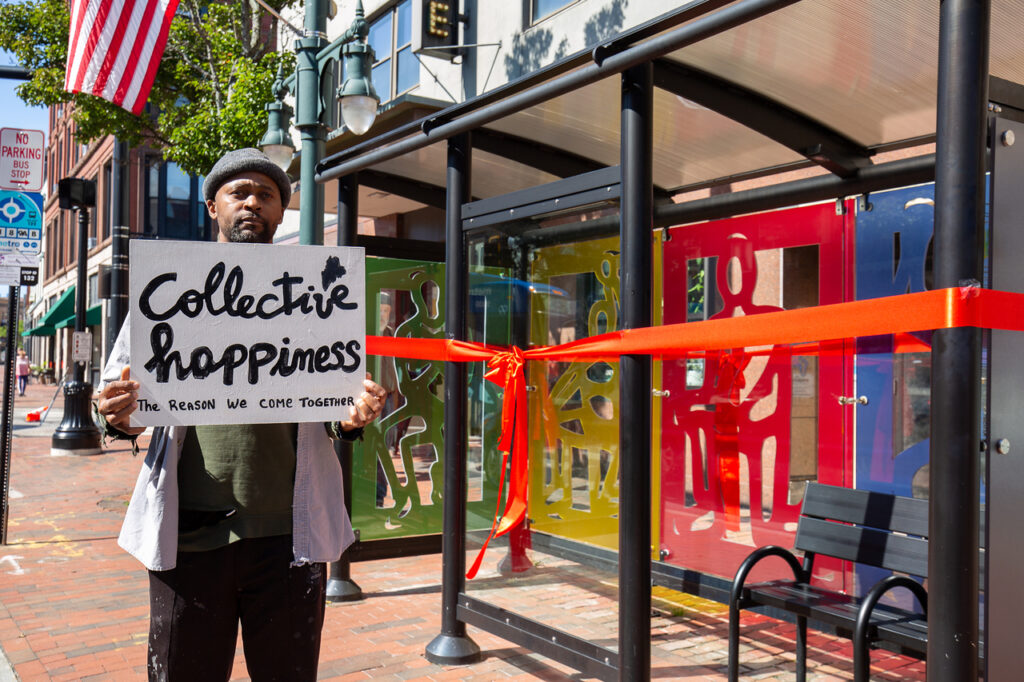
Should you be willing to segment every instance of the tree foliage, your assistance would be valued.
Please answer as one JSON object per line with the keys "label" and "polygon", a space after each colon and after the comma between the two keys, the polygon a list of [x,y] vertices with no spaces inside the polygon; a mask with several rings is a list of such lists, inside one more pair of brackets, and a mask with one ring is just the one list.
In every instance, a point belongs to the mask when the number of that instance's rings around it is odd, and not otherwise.
{"label": "tree foliage", "polygon": [[[73,101],[72,113],[82,142],[114,134],[134,146],[144,142],[162,151],[165,159],[176,162],[186,173],[204,174],[225,150],[256,145],[266,128],[265,103],[272,101],[271,86],[281,61],[286,73],[292,69],[293,55],[276,53],[277,20],[249,0],[224,0],[220,2],[181,0],[145,112],[139,117],[100,98],[79,93],[73,95],[63,90],[70,19],[66,0],[27,0],[0,4],[0,47],[14,54],[20,64],[32,70],[35,76],[17,88],[18,96],[28,104],[49,106]],[[270,0],[266,3],[278,10],[294,4],[297,0]]]}

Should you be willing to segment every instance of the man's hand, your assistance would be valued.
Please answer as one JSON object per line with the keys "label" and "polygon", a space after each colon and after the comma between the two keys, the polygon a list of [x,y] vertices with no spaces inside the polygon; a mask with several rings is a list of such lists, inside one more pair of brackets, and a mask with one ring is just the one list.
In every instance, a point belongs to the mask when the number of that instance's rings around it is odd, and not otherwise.
{"label": "man's hand", "polygon": [[363,383],[365,390],[356,401],[355,406],[351,407],[348,419],[340,422],[342,430],[349,431],[366,426],[380,415],[383,409],[387,395],[387,391],[372,380],[371,373],[367,373]]}
{"label": "man's hand", "polygon": [[139,407],[137,402],[139,383],[130,379],[130,368],[126,365],[122,370],[120,381],[109,382],[98,395],[97,406],[98,411],[106,420],[109,424],[125,434],[132,436],[139,435],[145,431],[145,427],[131,427],[130,422],[130,415]]}

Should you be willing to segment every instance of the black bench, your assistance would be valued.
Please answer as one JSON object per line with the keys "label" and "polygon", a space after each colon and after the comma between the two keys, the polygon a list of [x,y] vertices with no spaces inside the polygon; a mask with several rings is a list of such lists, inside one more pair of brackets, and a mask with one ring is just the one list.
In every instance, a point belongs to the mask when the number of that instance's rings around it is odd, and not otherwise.
{"label": "black bench", "polygon": [[[927,616],[877,603],[891,588],[908,587],[927,613],[927,593],[920,583],[908,576],[927,577],[928,501],[812,483],[806,489],[794,545],[795,549],[805,552],[802,564],[792,552],[776,545],[758,548],[745,559],[736,573],[730,596],[729,651],[729,681],[737,682],[739,670],[739,611],[756,606],[774,607],[796,615],[797,627],[797,681],[804,682],[806,675],[806,639],[808,618],[832,626],[839,635],[852,639],[854,651],[854,677],[859,682],[869,679],[870,648],[881,648],[923,659],[927,649]],[[816,554],[898,572],[876,583],[863,598],[857,598],[808,583]],[[780,557],[790,565],[795,579],[744,585],[754,565],[769,556]]]}

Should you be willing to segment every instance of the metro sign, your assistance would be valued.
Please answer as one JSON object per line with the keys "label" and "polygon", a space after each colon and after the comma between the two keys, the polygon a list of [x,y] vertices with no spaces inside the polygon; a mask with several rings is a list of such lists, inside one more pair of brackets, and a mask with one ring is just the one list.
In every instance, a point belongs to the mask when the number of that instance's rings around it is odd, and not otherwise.
{"label": "metro sign", "polygon": [[43,165],[45,138],[43,131],[2,128],[0,132],[0,189],[15,190],[26,192],[36,192],[41,190],[43,185]]}

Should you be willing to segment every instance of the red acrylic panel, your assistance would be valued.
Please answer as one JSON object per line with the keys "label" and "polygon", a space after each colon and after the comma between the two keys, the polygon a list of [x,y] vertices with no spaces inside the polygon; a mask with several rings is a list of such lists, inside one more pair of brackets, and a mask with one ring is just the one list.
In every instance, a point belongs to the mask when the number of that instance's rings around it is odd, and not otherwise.
{"label": "red acrylic panel", "polygon": [[[712,352],[702,361],[666,358],[663,365],[663,401],[661,432],[661,552],[668,562],[729,579],[753,548],[770,544],[792,547],[805,481],[814,480],[844,486],[849,468],[847,414],[837,400],[852,383],[846,353],[815,356],[792,355],[786,346]],[[850,289],[844,261],[847,216],[828,203],[671,228],[664,246],[664,324],[747,315],[841,302]],[[839,563],[824,563],[815,570],[817,578],[839,588],[845,580]],[[788,569],[781,561],[767,560],[752,578],[783,577]]]}

